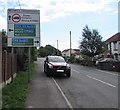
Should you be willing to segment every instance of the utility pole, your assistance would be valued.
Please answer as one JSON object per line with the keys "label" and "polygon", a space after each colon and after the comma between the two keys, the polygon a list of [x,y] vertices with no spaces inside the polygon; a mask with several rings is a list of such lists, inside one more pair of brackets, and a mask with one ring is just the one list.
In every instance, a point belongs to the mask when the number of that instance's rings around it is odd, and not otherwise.
{"label": "utility pole", "polygon": [[71,30],[70,32],[70,59],[71,57]]}
{"label": "utility pole", "polygon": [[58,54],[58,39],[57,41],[57,56]]}
{"label": "utility pole", "polygon": [[54,43],[53,45],[53,53],[51,54],[55,55],[54,50]]}

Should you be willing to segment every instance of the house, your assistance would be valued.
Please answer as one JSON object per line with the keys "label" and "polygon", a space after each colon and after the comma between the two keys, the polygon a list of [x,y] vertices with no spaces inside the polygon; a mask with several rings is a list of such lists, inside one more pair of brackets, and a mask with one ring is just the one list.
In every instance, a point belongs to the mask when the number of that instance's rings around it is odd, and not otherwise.
{"label": "house", "polygon": [[114,59],[119,60],[120,62],[120,32],[117,33],[105,41],[105,42],[107,46],[107,50],[104,55],[106,56],[107,55],[112,55]]}
{"label": "house", "polygon": [[[75,58],[79,58],[80,56],[80,49],[71,49],[71,55],[75,55]],[[66,49],[62,51],[62,56],[65,57],[70,57],[70,49]]]}

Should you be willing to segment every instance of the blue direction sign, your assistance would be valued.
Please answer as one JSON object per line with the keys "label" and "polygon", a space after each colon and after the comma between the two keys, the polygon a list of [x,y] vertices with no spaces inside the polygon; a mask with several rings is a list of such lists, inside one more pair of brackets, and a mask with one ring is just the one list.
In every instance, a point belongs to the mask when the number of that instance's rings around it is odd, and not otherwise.
{"label": "blue direction sign", "polygon": [[12,45],[15,46],[33,46],[34,44],[34,39],[32,38],[13,38],[12,41]]}
{"label": "blue direction sign", "polygon": [[31,24],[15,24],[14,27],[14,36],[19,36],[23,37],[23,36],[28,37],[32,36],[30,37],[35,37],[36,35],[36,28],[34,24],[30,25]]}

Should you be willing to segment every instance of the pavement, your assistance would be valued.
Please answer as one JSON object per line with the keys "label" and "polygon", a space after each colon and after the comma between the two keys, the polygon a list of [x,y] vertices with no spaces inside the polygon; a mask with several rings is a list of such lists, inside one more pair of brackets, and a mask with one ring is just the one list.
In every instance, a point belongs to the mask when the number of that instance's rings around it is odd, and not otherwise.
{"label": "pavement", "polygon": [[36,69],[36,73],[30,82],[30,88],[28,96],[25,104],[26,108],[69,108],[65,100],[64,99],[61,95],[60,91],[57,89],[55,88],[57,88],[55,84],[52,79],[53,78],[50,78],[46,77],[45,73],[43,72],[43,68],[42,64],[43,66],[42,62],[37,61],[36,64],[37,65]]}

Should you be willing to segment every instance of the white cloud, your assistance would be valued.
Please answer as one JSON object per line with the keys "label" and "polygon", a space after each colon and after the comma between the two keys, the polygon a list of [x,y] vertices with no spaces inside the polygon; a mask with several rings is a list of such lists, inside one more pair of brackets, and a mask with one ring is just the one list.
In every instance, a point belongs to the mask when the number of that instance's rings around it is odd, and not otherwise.
{"label": "white cloud", "polygon": [[[116,12],[117,8],[113,10],[113,7],[111,7],[112,5],[110,4],[115,3],[117,4],[118,0],[95,0],[97,1],[93,0],[19,0],[21,5],[21,8],[24,9],[39,9],[41,13],[41,22],[47,22],[52,20],[56,18],[68,15],[75,13],[79,13],[79,14],[83,12],[100,12],[102,13],[104,11],[111,11]],[[16,8],[18,9],[19,7],[20,9],[18,0],[10,0],[8,1],[4,0],[0,0],[0,11],[1,9],[0,14],[2,19],[5,23],[6,18],[3,18],[3,16],[7,16],[6,13],[7,8]]]}
{"label": "white cloud", "polygon": [[7,20],[0,15],[0,31],[3,29],[7,29]]}
{"label": "white cloud", "polygon": [[[26,7],[24,8],[36,8],[41,10],[41,19],[42,17],[41,21],[49,21],[56,18],[61,16],[65,16],[73,13],[90,12],[98,12],[109,11],[113,9],[109,6],[114,2],[118,3],[117,2],[117,0],[100,0],[92,1],[94,0],[87,2],[89,1],[83,0],[43,0],[45,1],[41,0],[36,0],[28,2],[30,1],[28,0],[20,0],[21,4],[22,4],[26,5],[22,8]],[[48,15],[47,12],[49,11],[54,12]]]}

